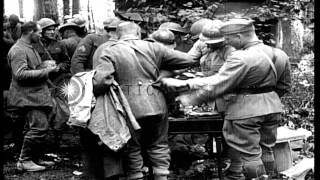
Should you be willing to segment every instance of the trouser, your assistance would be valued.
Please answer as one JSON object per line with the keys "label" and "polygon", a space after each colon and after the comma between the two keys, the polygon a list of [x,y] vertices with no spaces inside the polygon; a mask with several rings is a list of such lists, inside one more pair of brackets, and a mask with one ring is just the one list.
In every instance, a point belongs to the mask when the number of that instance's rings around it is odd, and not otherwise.
{"label": "trouser", "polygon": [[258,177],[264,174],[272,175],[274,172],[274,156],[272,148],[274,147],[276,142],[277,128],[281,117],[280,113],[276,113],[267,115],[249,118],[238,120],[224,120],[223,134],[226,141],[229,147],[229,156],[231,160],[229,171],[234,172],[230,174],[236,174],[234,178],[230,177],[228,179],[237,179],[245,174],[246,179],[250,179]]}
{"label": "trouser", "polygon": [[24,128],[22,145],[19,158],[20,161],[33,160],[37,160],[43,154],[47,135],[48,129],[48,112],[46,109],[36,108],[30,109],[32,108],[30,108],[19,111],[14,112],[15,114],[16,120],[25,122]]}
{"label": "trouser", "polygon": [[22,145],[23,139],[23,131],[25,123],[25,118],[23,115],[23,111],[21,110],[16,109],[14,110],[8,110],[8,119],[9,117],[11,124],[12,122],[12,136],[14,144],[14,153],[20,153]]}
{"label": "trouser", "polygon": [[[148,162],[152,168],[154,176],[167,176],[169,173],[170,158],[168,142],[168,120],[166,115],[156,115],[154,116],[150,116],[143,118],[137,120],[141,127],[141,129],[135,133],[135,137],[130,139],[127,146],[126,151],[125,166],[127,174],[128,179],[138,179],[143,177],[143,172],[144,162]],[[146,154],[144,161],[142,154],[144,151]]]}
{"label": "trouser", "polygon": [[93,180],[118,179],[118,177],[124,174],[123,169],[123,153],[121,149],[120,152],[115,152],[108,148],[107,146],[98,144],[99,140],[99,137],[91,132],[88,128],[81,128],[79,132],[81,145],[83,149],[82,153],[82,157],[84,164],[85,172],[88,179]]}

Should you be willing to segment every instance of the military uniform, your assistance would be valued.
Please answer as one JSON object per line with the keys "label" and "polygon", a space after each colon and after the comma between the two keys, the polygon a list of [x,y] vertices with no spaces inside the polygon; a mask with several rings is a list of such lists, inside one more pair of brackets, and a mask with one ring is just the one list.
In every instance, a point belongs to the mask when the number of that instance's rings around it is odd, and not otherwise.
{"label": "military uniform", "polygon": [[11,48],[8,54],[9,65],[10,65],[12,72],[12,79],[8,94],[8,100],[7,105],[16,118],[16,121],[23,122],[28,124],[23,141],[22,148],[19,159],[22,161],[27,161],[36,158],[41,155],[48,129],[48,114],[52,107],[52,103],[49,89],[47,85],[48,71],[45,69],[39,70],[35,69],[41,64],[41,59],[39,55],[32,45],[20,40],[18,40],[16,44]]}
{"label": "military uniform", "polygon": [[13,29],[10,25],[10,23],[6,23],[5,22],[4,27],[8,28],[5,30],[11,35],[12,39],[16,42],[21,36],[21,24],[19,23],[17,23],[16,27],[13,27]]}
{"label": "military uniform", "polygon": [[56,64],[60,66],[60,70],[56,73],[50,74],[50,79],[53,80],[61,74],[70,72],[70,58],[68,55],[67,48],[65,44],[60,41],[53,39],[48,40],[50,41],[43,39],[41,39],[43,46],[39,43],[37,43],[33,44],[33,46],[38,52],[42,60],[43,61],[47,60],[51,60],[51,59],[56,61]]}
{"label": "military uniform", "polygon": [[[230,154],[234,164],[231,168],[232,171],[241,172],[244,165],[247,173],[258,173],[257,167],[263,166],[260,173],[264,171],[263,164],[272,166],[274,160],[272,148],[275,144],[276,138],[276,128],[280,119],[280,114],[282,111],[282,105],[279,97],[290,91],[290,64],[288,60],[288,56],[281,50],[272,48],[263,44],[261,41],[254,41],[247,44],[243,49],[233,52],[228,58],[217,74],[208,77],[186,80],[192,90],[196,90],[195,96],[190,96],[190,101],[207,101],[219,97],[224,96],[227,103],[227,108],[225,114],[225,121],[223,131],[224,137],[227,143],[234,152]],[[273,59],[277,74],[277,80],[268,59]],[[233,92],[233,95],[227,94]]]}
{"label": "military uniform", "polygon": [[62,39],[61,42],[65,44],[67,49],[68,55],[71,59],[73,55],[76,50],[77,46],[80,42],[82,38],[77,36],[73,36],[65,39]]}
{"label": "military uniform", "polygon": [[[170,158],[167,137],[168,128],[167,109],[165,98],[161,90],[151,85],[157,80],[159,73],[159,68],[170,70],[186,68],[194,63],[191,58],[187,54],[171,50],[158,43],[154,43],[141,40],[135,37],[129,37],[121,39],[114,45],[107,49],[104,49],[98,60],[99,65],[95,68],[97,71],[93,79],[95,93],[105,92],[114,78],[119,83],[128,101],[134,115],[142,128],[140,132],[135,132],[135,138],[130,140],[126,149],[126,160],[125,164],[129,179],[142,178],[143,159],[141,154],[144,147],[149,157],[151,167],[152,166],[154,174],[159,175],[168,175]],[[135,47],[140,50],[134,50]],[[131,46],[135,46],[133,49]]]}
{"label": "military uniform", "polygon": [[[85,171],[87,176],[93,179],[103,179],[115,177],[124,174],[123,165],[123,152],[122,150],[115,152],[110,149],[106,146],[102,146],[97,143],[101,140],[98,136],[94,134],[87,128],[81,128],[79,132],[80,136],[80,141],[83,149],[82,154],[83,152],[83,156]],[[93,67],[96,67],[98,59],[104,49],[113,44],[118,40],[113,39],[109,39],[108,41],[104,43],[96,49],[92,59]]]}
{"label": "military uniform", "polygon": [[92,70],[92,61],[93,55],[95,51],[102,43],[106,42],[109,38],[110,37],[106,35],[94,34],[89,34],[80,41],[74,54],[72,57],[71,62],[71,70],[72,74],[76,74],[76,73],[85,71],[90,70]]}

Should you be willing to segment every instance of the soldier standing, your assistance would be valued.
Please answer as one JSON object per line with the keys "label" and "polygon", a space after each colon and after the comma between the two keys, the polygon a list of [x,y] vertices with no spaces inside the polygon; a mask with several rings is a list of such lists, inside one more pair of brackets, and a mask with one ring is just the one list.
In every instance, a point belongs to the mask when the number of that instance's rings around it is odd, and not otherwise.
{"label": "soldier standing", "polygon": [[159,26],[159,29],[165,29],[169,30],[173,32],[175,36],[175,40],[176,44],[175,50],[178,50],[184,52],[188,52],[192,46],[192,44],[190,44],[190,42],[184,39],[184,36],[188,34],[188,32],[186,29],[182,28],[180,24],[172,22],[165,22]]}
{"label": "soldier standing", "polygon": [[52,107],[52,102],[50,96],[50,92],[47,84],[48,74],[57,70],[57,66],[50,66],[38,70],[37,68],[41,63],[41,59],[36,50],[32,47],[31,43],[39,41],[41,31],[40,26],[33,22],[27,22],[21,26],[22,36],[10,50],[8,54],[9,65],[10,65],[12,72],[12,80],[8,94],[8,107],[14,115],[15,113],[16,121],[24,122],[26,124],[22,147],[17,165],[18,170],[35,171],[45,170],[45,166],[50,166],[54,164],[54,162],[42,160],[41,155],[42,156],[48,129],[48,115]]}
{"label": "soldier standing", "polygon": [[[94,134],[87,128],[81,128],[79,131],[80,136],[80,140],[83,150],[82,150],[85,172],[88,177],[95,179],[115,180],[119,178],[119,176],[124,174],[123,165],[123,151],[115,152],[109,148],[99,145],[100,140],[98,136]],[[94,52],[92,59],[91,64],[94,68],[99,65],[98,60],[102,52],[106,49],[113,45],[118,41],[118,37],[116,31],[117,26],[121,21],[117,19],[112,19],[112,22],[105,27],[109,38],[106,42],[100,45]],[[100,105],[96,105],[96,107]]]}
{"label": "soldier standing", "polygon": [[[153,86],[153,83],[158,79],[160,67],[170,70],[185,68],[195,63],[187,54],[169,49],[158,43],[154,43],[141,40],[140,28],[137,24],[130,22],[123,22],[118,25],[117,30],[119,37],[119,41],[112,46],[103,50],[98,60],[99,65],[95,68],[97,73],[94,76],[94,91],[97,96],[99,92],[106,92],[114,79],[119,83],[128,101],[134,115],[141,127],[141,131],[134,133],[136,137],[130,139],[126,148],[126,153],[125,164],[128,179],[139,179],[143,178],[143,174],[144,158],[151,163],[155,180],[166,180],[169,173],[170,156],[167,137],[168,129],[167,108],[164,96],[162,92],[159,88]],[[142,152],[149,154],[143,158]]]}
{"label": "soldier standing", "polygon": [[60,26],[58,30],[60,32],[62,39],[61,43],[62,42],[66,45],[69,57],[72,58],[73,55],[77,47],[77,46],[82,38],[80,37],[81,31],[81,27],[76,24],[72,22],[68,22]]}
{"label": "soldier standing", "polygon": [[243,19],[232,19],[225,23],[219,30],[224,34],[226,42],[237,49],[228,57],[218,73],[209,77],[190,79],[185,81],[173,79],[163,79],[163,83],[168,87],[174,88],[179,87],[188,87],[194,92],[187,95],[181,95],[176,99],[184,105],[195,104],[215,99],[218,97],[229,97],[225,114],[225,118],[223,132],[224,137],[229,147],[229,156],[231,160],[231,164],[226,175],[226,179],[250,179],[260,177],[266,174],[272,176],[274,169],[274,155],[272,149],[275,145],[277,129],[279,123],[281,119],[282,105],[280,99],[281,96],[290,91],[290,65],[288,56],[281,50],[266,45],[256,36],[254,26],[251,20]]}
{"label": "soldier standing", "polygon": [[109,37],[110,37],[108,33],[108,25],[114,21],[121,21],[117,18],[110,18],[105,21],[104,24],[105,33],[103,34],[89,34],[82,39],[79,43],[75,52],[71,60],[71,70],[72,74],[76,74],[76,73],[85,71],[92,70],[92,61],[94,53],[99,46],[103,43],[107,41],[108,41]]}
{"label": "soldier standing", "polygon": [[59,70],[56,72],[50,74],[49,77],[51,92],[54,104],[53,110],[51,114],[50,120],[50,124],[52,127],[54,135],[54,148],[59,149],[59,144],[61,140],[62,135],[61,131],[67,127],[65,123],[68,119],[69,115],[69,111],[67,106],[66,97],[59,91],[61,87],[65,82],[69,80],[70,76],[70,59],[68,55],[67,49],[65,44],[60,41],[56,39],[56,27],[59,25],[49,18],[43,18],[38,21],[42,31],[41,33],[42,35],[39,42],[33,44],[33,46],[38,52],[43,62],[48,60],[52,60],[56,63]]}

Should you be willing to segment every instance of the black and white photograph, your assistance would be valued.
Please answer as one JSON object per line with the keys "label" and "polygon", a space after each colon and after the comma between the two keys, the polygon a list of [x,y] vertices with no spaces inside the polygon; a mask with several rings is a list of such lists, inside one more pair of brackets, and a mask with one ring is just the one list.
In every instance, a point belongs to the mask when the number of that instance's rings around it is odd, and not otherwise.
{"label": "black and white photograph", "polygon": [[2,60],[2,124],[2,179],[7,180],[315,180],[315,132],[314,85],[315,81],[314,58],[314,0],[3,0],[3,7],[1,56]]}

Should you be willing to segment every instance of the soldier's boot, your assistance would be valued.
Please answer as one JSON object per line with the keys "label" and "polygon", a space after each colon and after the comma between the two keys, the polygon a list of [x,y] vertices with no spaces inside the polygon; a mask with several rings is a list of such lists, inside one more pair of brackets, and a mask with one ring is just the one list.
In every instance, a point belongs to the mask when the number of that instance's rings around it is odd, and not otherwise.
{"label": "soldier's boot", "polygon": [[167,175],[154,175],[154,180],[167,180],[168,179]]}
{"label": "soldier's boot", "polygon": [[45,170],[46,168],[43,166],[38,165],[32,161],[30,160],[26,161],[18,161],[17,165],[17,169],[20,171],[27,171],[32,172]]}
{"label": "soldier's boot", "polygon": [[37,165],[38,164],[42,166],[49,167],[55,165],[55,162],[53,161],[48,161],[40,159],[37,161]]}
{"label": "soldier's boot", "polygon": [[250,161],[244,162],[244,172],[246,179],[251,180],[255,178],[258,178],[264,175],[266,175],[266,172],[263,164],[261,160],[257,160],[255,161]]}

